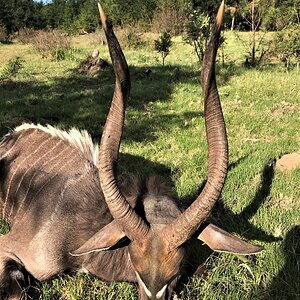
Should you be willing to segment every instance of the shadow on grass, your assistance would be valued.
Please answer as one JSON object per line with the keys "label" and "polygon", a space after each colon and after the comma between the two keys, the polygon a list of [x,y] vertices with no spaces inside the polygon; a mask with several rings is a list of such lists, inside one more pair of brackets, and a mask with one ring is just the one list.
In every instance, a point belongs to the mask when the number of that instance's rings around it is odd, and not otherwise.
{"label": "shadow on grass", "polygon": [[[7,80],[0,82],[0,94],[1,102],[0,135],[7,133],[7,129],[18,125],[24,121],[31,121],[35,123],[48,124],[64,128],[75,127],[88,130],[94,139],[99,140],[113,94],[115,78],[112,67],[108,66],[97,76],[79,74],[72,70],[68,71],[69,76],[58,77],[48,82],[20,81]],[[168,127],[177,122],[182,127],[184,119],[200,115],[193,112],[188,116],[182,116],[175,114],[170,116],[165,114],[161,115],[147,114],[147,105],[155,103],[156,101],[167,102],[171,100],[174,87],[181,83],[189,83],[199,85],[199,94],[201,90],[199,82],[201,76],[199,71],[182,66],[170,65],[172,66],[152,66],[149,74],[148,68],[132,66],[130,69],[132,86],[131,91],[131,96],[127,104],[129,109],[138,115],[138,121],[129,121],[126,127],[128,134],[125,133],[124,138],[139,141],[147,141],[155,139],[153,131]],[[236,68],[228,67],[220,70],[217,76],[221,85],[228,81],[231,76],[237,72]],[[149,127],[152,131],[149,136]]]}
{"label": "shadow on grass", "polygon": [[171,177],[171,169],[162,164],[148,160],[140,156],[120,153],[119,162],[118,164],[120,176],[134,176],[142,178],[146,178],[155,175],[164,178],[168,181]]}
{"label": "shadow on grass", "polygon": [[285,258],[285,264],[282,269],[278,274],[273,280],[268,289],[268,295],[266,299],[270,299],[279,300],[284,299],[289,300],[300,299],[300,225],[297,225],[288,232],[284,241],[283,246],[283,251]]}
{"label": "shadow on grass", "polygon": [[[213,219],[216,219],[218,223],[223,225],[225,229],[231,232],[235,232],[243,236],[244,238],[252,240],[253,239],[266,242],[272,242],[277,241],[282,239],[266,233],[262,228],[258,228],[249,222],[249,221],[257,212],[259,208],[265,201],[269,195],[271,190],[274,173],[274,169],[275,161],[267,163],[264,168],[262,172],[261,179],[261,184],[260,188],[256,191],[255,195],[251,202],[241,213],[237,214],[233,213],[229,208],[224,205],[222,201],[218,201],[215,209],[213,213]],[[229,166],[229,170],[232,168]]]}
{"label": "shadow on grass", "polygon": [[[255,215],[259,208],[264,202],[270,194],[274,173],[274,161],[273,161],[266,164],[262,172],[261,187],[257,190],[255,195],[251,202],[241,213],[237,214],[233,213],[221,200],[217,201],[211,215],[211,221],[229,232],[239,234],[246,239],[251,240],[253,239],[266,242],[272,242],[280,240],[282,238],[277,238],[267,233],[262,229],[251,224],[249,220]],[[187,203],[187,207],[200,194],[206,182],[204,181],[198,191],[183,199],[183,203]],[[228,172],[237,166],[247,157],[245,156],[232,163],[228,167]]]}
{"label": "shadow on grass", "polygon": [[195,112],[191,111],[180,114],[173,113],[171,114],[161,114],[157,117],[153,115],[152,117],[144,118],[142,122],[138,119],[134,118],[130,119],[128,123],[126,123],[130,126],[126,126],[123,137],[126,140],[130,140],[138,142],[147,142],[156,140],[157,133],[167,129],[171,127],[176,126],[182,128],[192,125],[189,121],[195,118],[203,118],[203,112]]}
{"label": "shadow on grass", "polygon": [[[113,93],[115,80],[112,68],[110,65],[96,77],[77,74],[73,71],[68,77],[56,78],[51,83],[40,83],[32,81],[24,82],[8,80],[0,82],[1,108],[2,113],[0,129],[2,135],[8,131],[4,128],[16,125],[12,120],[16,119],[20,120],[24,118],[36,123],[56,125],[62,127],[69,127],[74,126],[81,129],[85,128],[89,131],[93,138],[99,138],[109,108]],[[132,86],[131,96],[127,105],[132,109],[138,112],[143,112],[147,104],[151,102],[162,101],[170,101],[175,84],[182,82],[190,82],[198,80],[198,75],[193,71],[177,66],[169,66],[167,67],[155,66],[151,68],[151,74],[145,75],[145,68],[141,67],[130,67]],[[156,115],[149,120],[148,116],[147,122],[155,121],[157,127],[161,116]],[[142,136],[147,139],[146,133],[140,132]],[[139,129],[145,128],[142,124]],[[142,118],[139,122],[144,122]],[[132,126],[136,126],[133,121]]]}
{"label": "shadow on grass", "polygon": [[237,64],[234,62],[228,62],[223,66],[217,65],[216,72],[216,76],[218,85],[220,86],[227,85],[232,77],[235,76],[239,76],[248,71],[248,69],[242,64]]}

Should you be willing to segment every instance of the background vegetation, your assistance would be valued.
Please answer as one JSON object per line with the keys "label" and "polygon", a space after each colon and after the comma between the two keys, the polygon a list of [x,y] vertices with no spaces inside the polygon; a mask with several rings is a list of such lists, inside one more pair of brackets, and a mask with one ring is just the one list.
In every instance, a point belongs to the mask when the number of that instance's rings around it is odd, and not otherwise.
{"label": "background vegetation", "polygon": [[[206,271],[203,277],[195,276],[183,285],[179,295],[179,299],[298,299],[300,295],[300,189],[300,170],[284,173],[275,168],[275,160],[284,154],[300,150],[299,120],[300,97],[299,78],[299,33],[299,6],[297,1],[268,1],[273,14],[263,10],[263,0],[255,2],[254,15],[250,1],[226,1],[231,5],[246,3],[243,11],[241,5],[235,15],[234,28],[231,32],[232,16],[228,10],[223,43],[218,55],[217,77],[229,139],[230,155],[229,173],[222,196],[214,210],[211,221],[227,230],[258,244],[264,245],[266,250],[255,259],[247,260],[226,254],[213,254],[205,263]],[[162,13],[181,24],[181,18],[191,19],[185,12],[186,3],[211,18],[219,1],[210,1],[203,7],[202,1],[169,1],[134,1],[141,11],[130,12],[127,1],[106,1],[107,7],[117,26],[116,31],[130,67],[132,82],[132,91],[127,111],[125,130],[121,147],[120,172],[124,174],[159,174],[173,185],[184,207],[192,202],[206,178],[207,166],[207,154],[201,89],[199,83],[199,63],[193,45],[187,44],[185,26],[172,26],[160,17]],[[78,21],[91,19],[97,30],[98,15],[93,1],[55,1],[46,5],[29,1],[6,1],[0,4],[0,17],[5,38],[0,46],[0,134],[4,134],[11,128],[24,121],[55,125],[64,129],[73,126],[87,129],[97,143],[99,140],[114,88],[114,79],[111,64],[94,75],[79,72],[78,67],[94,49],[98,49],[103,60],[111,61],[101,32],[78,35],[71,35],[64,32],[90,32]],[[29,293],[33,299],[137,299],[136,287],[125,283],[106,283],[86,275],[70,276],[66,275],[37,286]],[[163,67],[160,55],[155,49],[155,42],[164,31],[172,35],[172,44]],[[47,19],[58,4],[70,8],[79,7],[76,14],[60,14],[62,8],[53,13],[52,25],[33,21]],[[35,17],[21,18],[5,22],[8,8],[15,16],[24,14],[24,7],[36,9]],[[85,19],[82,7],[90,4],[91,14]],[[46,39],[50,45],[47,49],[39,49]],[[9,229],[3,221],[0,226],[3,233]],[[255,63],[251,64],[254,43]],[[154,7],[144,9],[144,2]],[[67,25],[68,15],[72,21]]]}
{"label": "background vegetation", "polygon": [[[45,29],[60,29],[69,32],[91,32],[95,30],[99,24],[96,4],[99,0],[56,0],[40,2],[31,0],[1,0],[0,4],[0,24],[4,32],[8,36],[22,28]],[[102,4],[111,17],[115,24],[121,25],[136,24],[142,25],[148,28],[154,26],[157,30],[158,26],[170,27],[175,35],[181,33],[183,22],[192,11],[196,10],[209,16],[213,16],[220,2],[219,0],[202,1],[196,0],[150,0],[146,1],[140,0],[106,0]],[[266,30],[279,30],[296,23],[300,23],[300,0],[226,0],[228,8],[226,13],[225,28],[231,28],[233,16],[235,21],[233,27],[242,30],[246,30],[251,29],[253,18],[255,22],[257,29],[262,28]],[[254,6],[254,16],[252,11]]]}

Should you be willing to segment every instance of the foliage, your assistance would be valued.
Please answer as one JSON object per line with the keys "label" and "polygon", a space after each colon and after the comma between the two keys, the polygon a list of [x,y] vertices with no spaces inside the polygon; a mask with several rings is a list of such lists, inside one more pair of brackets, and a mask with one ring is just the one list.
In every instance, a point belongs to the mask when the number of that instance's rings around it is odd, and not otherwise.
{"label": "foliage", "polygon": [[[192,0],[191,2],[194,10],[195,9],[198,10],[204,13],[210,17],[210,18],[214,17],[219,6],[221,2],[222,1],[216,0],[205,1],[199,0]],[[226,1],[227,6],[229,4],[228,2],[230,1]]]}
{"label": "foliage", "polygon": [[209,37],[210,31],[210,19],[206,13],[202,13],[198,10],[194,10],[190,15],[184,26],[185,29],[184,34],[184,41],[189,44],[192,45],[197,56],[199,63],[201,64],[203,59],[205,48]]}
{"label": "foliage", "polygon": [[271,6],[268,10],[266,16],[263,18],[261,26],[263,30],[269,31],[273,31],[282,30],[284,26],[282,23],[281,15],[281,11],[279,8]]}
{"label": "foliage", "polygon": [[[1,0],[0,11],[0,27],[4,28],[2,41],[9,41],[9,37],[21,28],[31,28],[37,30],[54,29],[58,29],[66,31],[70,33],[89,33],[95,31],[99,26],[99,16],[97,10],[97,4],[98,0],[54,0],[50,1],[20,0]],[[153,28],[156,32],[170,31],[172,35],[179,35],[182,31],[182,25],[185,21],[187,16],[187,11],[196,10],[212,18],[215,14],[220,4],[220,0],[211,0],[207,1],[197,0],[109,0],[101,2],[106,12],[116,25],[131,25],[136,26],[137,24]],[[228,7],[235,6],[238,8],[235,18],[235,23],[238,28],[244,30],[248,30],[252,25],[251,5],[255,3],[255,17],[257,29],[262,28],[265,30],[280,30],[292,25],[300,23],[300,0],[228,0],[226,3]],[[230,23],[230,19],[225,17],[225,22]]]}
{"label": "foliage", "polygon": [[105,10],[115,24],[123,25],[126,24],[135,24],[139,22],[142,23],[151,23],[152,18],[156,8],[156,0],[150,0],[146,1],[142,0],[116,0],[112,1],[103,2],[102,4]]}
{"label": "foliage", "polygon": [[17,40],[22,43],[25,44],[30,44],[32,40],[38,33],[39,32],[31,28],[20,28],[17,35]]}
{"label": "foliage", "polygon": [[241,13],[247,25],[248,29],[252,31],[255,30],[257,31],[260,27],[264,18],[267,16],[270,10],[270,0],[251,0],[253,1],[245,0],[241,0],[240,3],[238,11]]}
{"label": "foliage", "polygon": [[281,60],[285,62],[285,66],[288,68],[293,64],[291,63],[295,62],[299,68],[300,60],[300,24],[283,31],[277,32],[274,41],[274,51],[281,59]]}
{"label": "foliage", "polygon": [[9,60],[7,64],[4,68],[4,70],[2,73],[1,78],[7,78],[16,77],[17,75],[23,67],[24,62],[25,62],[21,57],[17,56]]}
{"label": "foliage", "polygon": [[9,36],[7,35],[5,27],[0,23],[0,43],[7,43],[9,39]]}
{"label": "foliage", "polygon": [[119,42],[121,43],[125,50],[126,49],[137,49],[145,45],[146,44],[142,39],[142,34],[136,26],[131,26],[129,25],[123,28],[116,28],[115,31],[118,37]]}
{"label": "foliage", "polygon": [[181,34],[183,31],[183,25],[187,18],[187,12],[190,6],[189,3],[191,1],[181,0],[169,0],[165,1],[159,0],[157,6],[156,12],[153,19],[152,25],[152,29],[157,32],[168,31],[174,36]]}
{"label": "foliage", "polygon": [[58,30],[54,30],[50,31],[39,31],[36,35],[32,37],[31,42],[30,42],[36,51],[37,51],[41,54],[43,58],[50,56],[53,59],[57,60],[61,60],[65,59],[67,55],[71,48],[70,41],[70,37],[66,34],[63,33]]}
{"label": "foliage", "polygon": [[269,0],[254,0],[249,2],[248,0],[242,0],[240,9],[247,25],[251,33],[251,37],[249,41],[249,48],[247,51],[245,66],[250,67],[255,67],[261,63],[266,53],[269,49],[269,44],[264,38],[264,34],[257,35],[257,33],[264,19],[268,14],[270,6]]}
{"label": "foliage", "polygon": [[276,30],[280,30],[291,26],[294,24],[300,24],[300,0],[283,0],[279,1],[276,1],[277,18],[276,19]]}
{"label": "foliage", "polygon": [[[80,7],[78,16],[74,16],[72,21],[73,27],[76,31],[77,32],[81,32],[90,33],[95,31],[99,25],[98,9],[96,4],[94,0],[87,0],[89,1],[84,1],[82,5]],[[68,28],[69,26],[67,23],[65,26]]]}
{"label": "foliage", "polygon": [[9,232],[10,231],[10,227],[9,225],[5,220],[1,219],[0,220],[0,236],[3,234],[5,234]]}
{"label": "foliage", "polygon": [[161,34],[157,40],[155,40],[155,50],[161,54],[162,58],[162,65],[164,66],[165,59],[168,55],[170,52],[170,47],[172,46],[171,35],[167,32],[165,32]]}
{"label": "foliage", "polygon": [[0,25],[4,26],[7,36],[18,30],[22,27],[28,27],[38,29],[45,27],[45,23],[41,11],[43,6],[42,3],[38,3],[31,0],[26,1],[20,0],[7,0],[5,1],[1,1],[0,10]]}

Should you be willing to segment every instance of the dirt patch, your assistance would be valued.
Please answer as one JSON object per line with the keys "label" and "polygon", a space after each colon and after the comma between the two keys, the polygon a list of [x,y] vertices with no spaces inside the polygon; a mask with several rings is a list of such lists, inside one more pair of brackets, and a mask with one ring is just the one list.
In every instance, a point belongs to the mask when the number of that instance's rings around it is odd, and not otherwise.
{"label": "dirt patch", "polygon": [[277,116],[289,115],[297,112],[298,110],[298,106],[295,104],[283,101],[278,104],[274,105],[271,110],[271,115],[276,117]]}
{"label": "dirt patch", "polygon": [[276,162],[276,168],[284,172],[289,171],[300,168],[300,152],[298,153],[293,153],[284,155],[279,159]]}
{"label": "dirt patch", "polygon": [[271,203],[270,206],[271,209],[279,208],[284,210],[293,209],[298,201],[295,200],[297,199],[291,198],[282,194],[280,194],[278,198],[274,198]]}

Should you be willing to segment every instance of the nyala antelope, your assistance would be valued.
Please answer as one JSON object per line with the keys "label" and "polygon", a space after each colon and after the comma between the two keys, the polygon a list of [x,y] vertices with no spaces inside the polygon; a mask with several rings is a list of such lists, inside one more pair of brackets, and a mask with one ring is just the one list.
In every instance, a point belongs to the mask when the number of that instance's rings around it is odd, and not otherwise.
{"label": "nyala antelope", "polygon": [[[150,178],[145,182],[119,188],[116,172],[120,142],[124,123],[125,105],[130,89],[130,78],[127,63],[109,22],[99,4],[101,21],[105,32],[116,78],[114,94],[98,150],[87,133],[74,130],[67,132],[53,128],[30,124],[23,124],[5,136],[0,145],[1,199],[1,216],[10,224],[11,232],[0,237],[0,300],[25,299],[24,289],[28,283],[28,278],[33,278],[38,281],[44,281],[56,275],[69,271],[76,272],[82,270],[107,281],[124,281],[138,283],[139,299],[171,299],[173,290],[179,280],[185,273],[191,255],[192,247],[202,247],[204,243],[213,250],[245,254],[253,254],[261,251],[262,247],[250,244],[205,221],[219,197],[226,177],[228,158],[227,136],[215,79],[215,61],[224,10],[224,0],[219,9],[204,58],[201,79],[204,94],[206,131],[208,143],[208,178],[202,191],[192,204],[183,212],[179,209],[173,193],[156,178]],[[202,242],[192,243],[198,240]]]}

